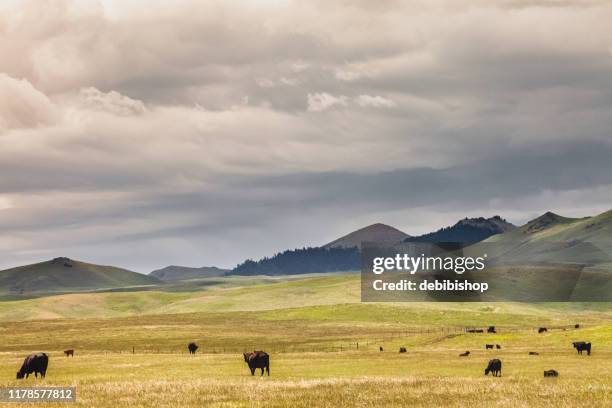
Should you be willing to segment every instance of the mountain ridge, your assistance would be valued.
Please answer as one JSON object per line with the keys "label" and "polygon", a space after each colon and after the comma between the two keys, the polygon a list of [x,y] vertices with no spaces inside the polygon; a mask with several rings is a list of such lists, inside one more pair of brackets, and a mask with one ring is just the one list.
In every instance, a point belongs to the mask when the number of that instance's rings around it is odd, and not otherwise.
{"label": "mountain ridge", "polygon": [[0,292],[19,295],[37,293],[75,291],[87,291],[104,289],[157,284],[162,282],[156,278],[118,267],[92,264],[71,259],[67,257],[58,257],[47,261],[11,268],[0,271]]}
{"label": "mountain ridge", "polygon": [[165,282],[170,282],[184,280],[201,278],[218,276],[222,276],[231,270],[227,269],[224,269],[212,266],[194,267],[190,267],[175,265],[171,265],[169,266],[152,271],[147,275],[152,276]]}
{"label": "mountain ridge", "polygon": [[508,222],[498,215],[488,218],[481,217],[473,218],[464,218],[451,226],[442,228],[434,232],[413,237],[406,238],[403,242],[424,242],[433,243],[448,242],[461,243],[465,245],[470,245],[488,238],[493,235],[506,233],[517,228],[516,226]]}
{"label": "mountain ridge", "polygon": [[358,229],[324,245],[323,248],[332,248],[336,247],[347,248],[355,247],[360,248],[362,242],[366,241],[387,242],[399,242],[411,236],[396,228],[382,223],[375,223],[359,229]]}

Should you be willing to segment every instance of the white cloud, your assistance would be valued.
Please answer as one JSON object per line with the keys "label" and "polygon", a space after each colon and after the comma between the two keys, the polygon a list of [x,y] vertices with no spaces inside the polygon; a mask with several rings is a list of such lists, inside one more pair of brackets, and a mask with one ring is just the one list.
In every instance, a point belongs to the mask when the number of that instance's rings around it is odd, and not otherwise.
{"label": "white cloud", "polygon": [[275,86],[275,82],[267,78],[259,78],[255,80],[257,81],[256,82],[259,87],[266,88],[270,88]]}
{"label": "white cloud", "polygon": [[26,128],[52,124],[58,119],[58,113],[47,96],[33,87],[32,84],[25,79],[20,79],[13,78],[3,73],[0,73],[0,130],[5,130],[15,128]]}
{"label": "white cloud", "polygon": [[360,106],[364,107],[387,108],[392,108],[398,106],[394,101],[387,98],[381,96],[359,95],[356,99],[356,103]]}
{"label": "white cloud", "polygon": [[342,95],[337,97],[332,95],[328,93],[322,92],[324,93],[313,93],[315,94],[308,93],[307,98],[308,106],[308,110],[312,112],[321,112],[326,110],[335,106],[347,106],[348,97]]}
{"label": "white cloud", "polygon": [[105,93],[93,87],[80,89],[79,98],[83,108],[110,113],[115,115],[122,116],[140,115],[146,111],[146,107],[142,101],[133,99],[114,91],[110,91]]}

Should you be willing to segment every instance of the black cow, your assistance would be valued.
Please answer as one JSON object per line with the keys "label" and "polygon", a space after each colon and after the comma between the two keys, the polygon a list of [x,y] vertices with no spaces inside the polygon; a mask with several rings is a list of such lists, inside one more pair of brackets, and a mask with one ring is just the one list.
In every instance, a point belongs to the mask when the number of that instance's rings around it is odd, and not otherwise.
{"label": "black cow", "polygon": [[492,344],[486,344],[485,347],[485,349],[493,349],[494,347],[494,345]]}
{"label": "black cow", "polygon": [[48,358],[47,354],[43,353],[39,353],[37,354],[33,354],[26,357],[20,369],[16,375],[16,379],[28,378],[31,373],[34,373],[36,378],[41,374],[41,379],[45,377],[48,365]]}
{"label": "black cow", "polygon": [[487,333],[496,333],[496,329],[495,326],[489,326],[487,330]]}
{"label": "black cow", "polygon": [[501,349],[501,345],[497,344],[495,345],[496,349]]}
{"label": "black cow", "polygon": [[193,342],[188,344],[188,349],[190,354],[195,354],[197,349],[200,347],[195,343],[194,344]]}
{"label": "black cow", "polygon": [[259,368],[261,369],[261,377],[264,373],[264,368],[266,371],[268,376],[270,376],[270,371],[269,367],[270,365],[269,360],[269,356],[266,352],[262,351],[255,351],[252,353],[243,353],[244,360],[248,365],[250,369],[252,376],[254,375],[256,369]]}
{"label": "black cow", "polygon": [[531,351],[530,350],[529,355],[540,355],[538,354],[540,353]]}
{"label": "black cow", "polygon": [[559,375],[559,374],[556,370],[550,369],[552,370],[548,370],[544,371],[544,377],[558,377]]}
{"label": "black cow", "polygon": [[575,324],[574,328],[577,329],[581,328],[580,327],[580,325],[579,324]]}
{"label": "black cow", "polygon": [[384,351],[382,346],[379,346],[379,351],[382,352]]}
{"label": "black cow", "polygon": [[587,355],[591,355],[591,343],[589,342],[585,342],[582,341],[578,342],[573,342],[573,347],[577,350],[578,354],[580,354],[581,355],[583,351],[587,351]]}
{"label": "black cow", "polygon": [[487,375],[491,372],[492,372],[493,376],[501,376],[502,364],[501,360],[497,359],[493,359],[491,360],[490,360],[487,367],[484,372],[486,376]]}
{"label": "black cow", "polygon": [[543,333],[547,332],[547,328],[543,327],[541,327],[538,329],[538,333]]}
{"label": "black cow", "polygon": [[406,353],[407,351],[408,350],[404,347],[400,347],[399,352],[400,353]]}
{"label": "black cow", "polygon": [[470,355],[470,351],[465,351],[465,352],[460,354],[459,356],[462,357],[466,357]]}

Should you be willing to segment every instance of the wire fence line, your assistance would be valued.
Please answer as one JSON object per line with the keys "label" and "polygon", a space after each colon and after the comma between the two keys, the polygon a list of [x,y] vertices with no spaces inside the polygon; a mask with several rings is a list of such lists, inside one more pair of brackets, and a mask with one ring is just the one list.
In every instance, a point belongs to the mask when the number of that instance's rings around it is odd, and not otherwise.
{"label": "wire fence line", "polygon": [[[483,327],[461,326],[413,327],[384,333],[379,336],[367,336],[360,339],[331,340],[327,341],[323,340],[317,343],[300,343],[296,344],[272,342],[246,342],[241,344],[220,346],[216,345],[208,346],[203,342],[198,350],[198,354],[221,354],[250,352],[256,350],[263,350],[273,353],[343,352],[378,349],[387,343],[416,336],[429,335],[439,335],[438,342],[461,335],[477,335],[529,332],[539,333],[541,328],[546,328],[546,333],[582,329],[588,326],[580,324],[578,328],[574,325],[561,325],[541,327],[491,326]],[[103,350],[104,354],[188,354],[187,341],[183,349],[160,347],[151,347],[144,344],[132,345],[123,349]],[[494,327],[494,331],[490,331],[490,327]]]}

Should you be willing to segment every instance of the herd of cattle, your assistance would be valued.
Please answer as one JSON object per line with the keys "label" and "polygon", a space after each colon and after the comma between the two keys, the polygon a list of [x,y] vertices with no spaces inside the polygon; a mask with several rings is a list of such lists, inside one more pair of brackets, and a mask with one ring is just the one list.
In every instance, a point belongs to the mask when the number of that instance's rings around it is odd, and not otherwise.
{"label": "herd of cattle", "polygon": [[[44,378],[47,370],[49,358],[46,353],[39,353],[27,356],[16,376],[17,379],[28,378],[30,374],[34,373],[36,379],[39,374]],[[270,376],[270,359],[269,354],[264,351],[255,351],[251,353],[243,353],[244,362],[249,366],[252,377],[257,369],[261,369],[261,375],[264,376],[264,369]],[[490,372],[494,376],[501,376],[502,366],[502,361],[496,358],[489,361],[484,373],[487,376]],[[585,350],[591,356],[591,342],[578,341],[572,343],[578,354],[582,355]],[[199,347],[196,343],[190,342],[187,347],[190,354],[195,354]],[[558,377],[559,373],[555,370],[544,370],[544,377]],[[501,345],[497,344],[485,344],[485,349],[501,349]],[[74,349],[64,350],[65,357],[74,357]],[[473,333],[483,333],[485,329],[470,329],[466,332]],[[458,355],[461,357],[467,357],[472,353],[468,350]],[[490,326],[487,331],[489,333],[496,333],[495,326]],[[400,347],[399,353],[407,353],[406,347]],[[547,328],[539,328],[538,333],[542,333],[547,332]],[[539,353],[531,350],[528,354],[537,356]],[[379,348],[380,352],[385,351],[381,345]],[[580,328],[577,323],[574,328]]]}
{"label": "herd of cattle", "polygon": [[[494,376],[501,376],[502,362],[498,359],[493,359],[489,361],[484,373],[487,376],[490,372]],[[582,355],[585,350],[587,355],[591,355],[591,342],[578,341],[572,343],[578,354]],[[544,377],[558,377],[559,374],[556,370],[552,369],[544,371]],[[485,344],[485,350],[494,349],[501,349],[501,345],[497,344]],[[465,330],[468,333],[484,333],[485,329],[477,329],[473,328]],[[497,333],[495,326],[489,326],[486,333]],[[468,357],[471,353],[468,349],[463,353],[459,354],[459,357]],[[545,333],[549,330],[545,327],[539,327],[538,333]],[[534,356],[538,356],[540,353],[533,351],[529,351],[528,354]],[[402,353],[406,353],[407,351],[405,347],[400,347],[399,352]],[[577,324],[573,327],[578,330],[581,326]],[[380,347],[380,351],[382,352],[384,348]]]}

